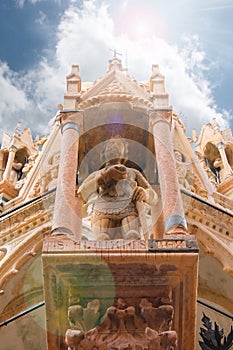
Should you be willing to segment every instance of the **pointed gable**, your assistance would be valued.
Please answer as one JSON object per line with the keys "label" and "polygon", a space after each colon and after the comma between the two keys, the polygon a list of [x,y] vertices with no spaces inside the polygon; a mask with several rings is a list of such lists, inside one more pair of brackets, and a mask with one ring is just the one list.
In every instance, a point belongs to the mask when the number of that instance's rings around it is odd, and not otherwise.
{"label": "pointed gable", "polygon": [[122,68],[120,60],[115,58],[110,61],[109,68],[106,75],[95,83],[92,87],[81,95],[80,100],[78,104],[78,108],[85,108],[104,102],[106,102],[111,99],[111,101],[128,101],[138,103],[142,103],[149,107],[153,106],[150,100],[150,96],[148,92],[133,79],[125,74],[124,69]]}

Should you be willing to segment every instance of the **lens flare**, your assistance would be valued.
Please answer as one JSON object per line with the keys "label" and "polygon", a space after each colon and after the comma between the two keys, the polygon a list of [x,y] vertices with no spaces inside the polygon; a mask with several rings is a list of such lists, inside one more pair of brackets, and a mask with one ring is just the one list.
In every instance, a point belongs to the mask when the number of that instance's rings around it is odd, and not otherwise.
{"label": "lens flare", "polygon": [[117,29],[120,33],[125,34],[130,38],[134,40],[139,40],[154,36],[161,38],[165,38],[167,33],[166,26],[166,22],[164,16],[155,7],[151,7],[151,10],[140,7],[130,7],[128,6],[124,9],[124,13],[121,14],[121,18],[117,18],[115,22],[117,27]]}

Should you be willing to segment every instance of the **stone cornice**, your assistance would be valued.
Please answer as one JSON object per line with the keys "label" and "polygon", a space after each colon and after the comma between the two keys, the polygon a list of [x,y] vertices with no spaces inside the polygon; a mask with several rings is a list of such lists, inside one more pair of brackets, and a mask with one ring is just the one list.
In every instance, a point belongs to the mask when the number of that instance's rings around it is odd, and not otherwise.
{"label": "stone cornice", "polygon": [[51,223],[45,223],[38,228],[32,231],[31,234],[21,241],[3,260],[0,264],[0,295],[4,293],[4,288],[6,284],[14,275],[18,274],[19,270],[25,263],[28,260],[32,257],[35,257],[41,249],[44,235],[49,233],[51,229]]}
{"label": "stone cornice", "polygon": [[224,239],[224,237],[233,239],[233,213],[229,210],[225,209],[218,204],[214,204],[204,200],[200,197],[191,193],[190,194],[191,196],[185,194],[189,191],[185,191],[182,195],[185,210],[185,214],[188,219],[192,219],[201,224],[205,224],[205,227],[209,228],[219,234],[220,233]]}
{"label": "stone cornice", "polygon": [[148,108],[152,108],[153,107],[153,103],[149,100],[125,93],[121,93],[117,92],[118,93],[113,93],[109,94],[99,95],[91,97],[86,100],[79,103],[78,107],[84,109],[95,106],[98,106],[103,103],[112,102],[129,102],[133,104],[133,105],[140,106]]}
{"label": "stone cornice", "polygon": [[0,239],[0,243],[1,251],[5,254],[0,262],[0,294],[4,293],[4,287],[9,280],[15,275],[16,275],[27,260],[36,255],[41,248],[44,234],[49,233],[51,229],[51,216],[53,211],[53,207],[55,192],[51,191],[44,196],[42,196],[25,204],[11,212],[10,212],[3,217],[0,223],[0,230],[1,234]]}
{"label": "stone cornice", "polygon": [[229,273],[233,277],[233,252],[231,248],[220,238],[215,234],[215,232],[208,228],[204,225],[197,221],[192,219],[188,219],[189,227],[196,237],[201,245],[203,246],[205,253],[209,254],[213,256],[222,264],[224,272]]}
{"label": "stone cornice", "polygon": [[53,207],[54,200],[55,196],[55,192],[53,191],[42,197],[36,200],[29,203],[28,205],[24,205],[16,210],[15,212],[9,214],[2,218],[0,225],[0,230],[1,234],[0,239],[0,246],[8,244],[15,239],[19,237],[33,229],[40,226],[45,222],[48,222],[51,218]]}
{"label": "stone cornice", "polygon": [[219,184],[217,187],[218,192],[222,193],[223,194],[227,193],[232,191],[233,185],[233,175],[230,175],[228,179]]}
{"label": "stone cornice", "polygon": [[197,196],[190,197],[184,193],[182,194],[185,211],[189,231],[197,237],[198,241],[203,247],[205,252],[214,256],[223,266],[223,271],[233,276],[233,250],[230,244],[233,243],[233,213],[226,209],[220,207],[220,205],[206,202]]}
{"label": "stone cornice", "polygon": [[150,127],[152,133],[153,133],[153,129],[156,124],[162,122],[168,124],[169,128],[171,127],[173,112],[172,108],[152,108],[148,111]]}

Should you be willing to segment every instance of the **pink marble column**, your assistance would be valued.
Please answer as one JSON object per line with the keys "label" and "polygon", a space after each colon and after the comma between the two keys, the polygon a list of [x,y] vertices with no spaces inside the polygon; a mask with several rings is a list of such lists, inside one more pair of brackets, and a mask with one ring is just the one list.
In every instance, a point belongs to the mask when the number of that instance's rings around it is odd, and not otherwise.
{"label": "pink marble column", "polygon": [[75,197],[76,185],[76,176],[78,161],[79,138],[80,130],[78,125],[75,121],[70,121],[68,117],[62,125],[62,137],[60,158],[59,169],[54,211],[52,234],[65,234],[70,235],[77,239],[81,239],[82,218],[81,215],[82,210],[80,210],[81,202]]}
{"label": "pink marble column", "polygon": [[184,215],[183,205],[181,196],[179,186],[172,144],[170,126],[169,120],[171,121],[172,110],[169,109],[165,110],[151,110],[149,114],[150,122],[153,132],[156,157],[158,167],[159,179],[162,200],[164,220],[164,227],[165,233],[180,231],[186,231],[187,225]]}

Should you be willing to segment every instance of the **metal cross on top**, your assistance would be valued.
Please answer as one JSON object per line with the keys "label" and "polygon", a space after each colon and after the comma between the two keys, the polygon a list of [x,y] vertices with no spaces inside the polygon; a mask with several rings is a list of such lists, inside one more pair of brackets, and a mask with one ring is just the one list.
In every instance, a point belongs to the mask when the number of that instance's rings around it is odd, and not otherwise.
{"label": "metal cross on top", "polygon": [[113,52],[113,58],[117,58],[117,54],[119,56],[122,56],[122,54],[116,51],[118,50],[115,49],[111,49],[109,50]]}

